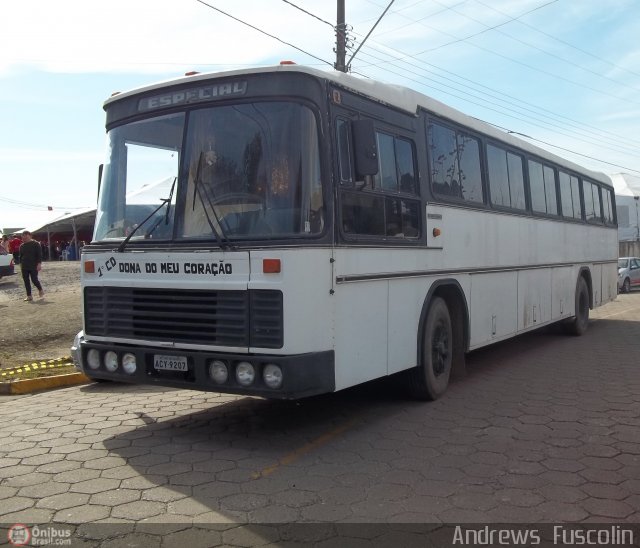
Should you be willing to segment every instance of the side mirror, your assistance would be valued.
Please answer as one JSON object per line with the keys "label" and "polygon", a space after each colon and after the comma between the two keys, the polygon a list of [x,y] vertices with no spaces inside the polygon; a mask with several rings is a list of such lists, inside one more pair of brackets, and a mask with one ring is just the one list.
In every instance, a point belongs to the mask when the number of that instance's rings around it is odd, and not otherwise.
{"label": "side mirror", "polygon": [[379,169],[378,164],[378,155],[375,130],[373,120],[367,119],[357,120],[352,122],[353,137],[354,141],[355,165],[357,178],[361,180],[364,176],[377,174]]}

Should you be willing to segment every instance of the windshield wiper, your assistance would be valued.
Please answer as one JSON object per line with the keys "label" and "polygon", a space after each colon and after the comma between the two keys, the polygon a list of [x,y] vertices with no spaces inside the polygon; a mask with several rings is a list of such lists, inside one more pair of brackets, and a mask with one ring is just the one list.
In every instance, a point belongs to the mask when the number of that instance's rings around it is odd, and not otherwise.
{"label": "windshield wiper", "polygon": [[[170,194],[168,198],[161,199],[161,204],[141,222],[135,226],[129,234],[121,243],[118,248],[118,252],[123,252],[126,246],[137,231],[151,218],[163,207],[167,206],[167,213],[165,218],[168,223],[168,216],[173,193],[177,179],[175,176],[171,187]],[[156,228],[159,223],[156,223],[152,229],[147,233],[147,235],[151,233]]]}
{"label": "windshield wiper", "polygon": [[[192,207],[192,212],[195,207],[195,197],[197,195],[202,205],[206,219],[217,242],[221,249],[223,249],[231,247],[219,217],[216,212],[215,208],[208,194],[204,190],[204,194],[207,200],[206,205],[203,196],[202,197],[203,192],[201,188],[200,174],[203,157],[203,153],[201,150],[199,158],[198,164],[194,180],[194,197]],[[219,233],[216,229],[209,215],[207,204],[211,210],[215,218],[215,220],[219,228]]]}
{"label": "windshield wiper", "polygon": [[[169,197],[166,199],[162,199],[167,201],[167,207],[166,212],[164,218],[164,224],[168,226],[169,220],[169,216],[171,209],[171,204],[177,179],[177,176],[175,176],[170,191]],[[145,234],[145,238],[149,238],[162,222],[163,218],[159,218],[154,225]]]}

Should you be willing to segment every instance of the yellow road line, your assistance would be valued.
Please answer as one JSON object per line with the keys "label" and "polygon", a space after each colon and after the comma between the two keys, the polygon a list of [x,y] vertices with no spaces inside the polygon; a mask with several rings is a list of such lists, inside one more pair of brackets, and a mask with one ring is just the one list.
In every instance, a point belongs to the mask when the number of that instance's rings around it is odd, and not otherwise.
{"label": "yellow road line", "polygon": [[276,463],[252,474],[252,479],[257,479],[270,476],[281,466],[291,464],[309,452],[326,444],[350,428],[357,422],[354,418],[343,425],[336,428],[320,436],[314,440],[296,449],[283,457]]}
{"label": "yellow road line", "polygon": [[20,366],[0,370],[0,376],[14,375],[17,373],[27,372],[34,368],[35,370],[42,369],[61,367],[73,365],[71,357],[65,357],[44,361],[34,362]]}

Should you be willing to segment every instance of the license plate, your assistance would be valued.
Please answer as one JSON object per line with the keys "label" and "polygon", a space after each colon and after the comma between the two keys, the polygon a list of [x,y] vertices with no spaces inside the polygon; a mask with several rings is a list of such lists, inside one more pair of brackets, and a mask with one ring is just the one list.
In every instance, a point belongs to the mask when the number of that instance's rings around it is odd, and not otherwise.
{"label": "license plate", "polygon": [[156,370],[179,371],[188,371],[187,357],[182,356],[154,355],[154,367]]}

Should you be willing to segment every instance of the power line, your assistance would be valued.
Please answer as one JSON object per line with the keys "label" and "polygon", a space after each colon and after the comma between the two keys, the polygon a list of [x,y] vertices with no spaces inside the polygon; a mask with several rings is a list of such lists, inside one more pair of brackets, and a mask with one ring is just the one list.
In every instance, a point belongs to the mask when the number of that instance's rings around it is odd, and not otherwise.
{"label": "power line", "polygon": [[578,156],[590,159],[608,165],[621,168],[625,170],[640,174],[640,170],[633,169],[622,165],[610,162],[585,154],[563,147],[548,142],[525,134],[507,129],[495,124],[490,124],[510,134],[514,134],[550,146]]}
{"label": "power line", "polygon": [[288,46],[328,65],[333,67],[332,63],[314,55],[290,43],[283,40],[278,37],[260,29],[224,11],[201,0],[195,0],[198,2],[224,15],[269,37],[276,40],[281,43]]}
{"label": "power line", "polygon": [[[635,153],[636,149],[631,143],[636,142],[640,145],[640,141],[627,137],[623,141],[619,135],[556,113],[545,108],[522,100],[489,87],[478,83],[430,63],[415,59],[417,63],[439,70],[459,80],[463,81],[464,89],[455,88],[456,90],[474,97],[479,97],[470,93],[468,89],[470,83],[472,90],[512,106],[522,111],[553,119],[563,124],[562,128],[571,127],[577,129],[581,127],[589,131],[589,137],[592,138],[594,132],[607,139],[605,143],[609,144],[612,140],[617,141],[620,146],[627,147]],[[398,58],[370,46],[367,48],[392,58],[384,60],[367,52],[366,54],[378,61],[388,62],[398,60],[404,64],[410,65],[412,69],[422,70],[429,75],[418,75],[414,70],[405,69],[395,64],[392,65],[402,70],[406,70],[412,74],[424,77],[437,78],[458,85],[459,82],[451,78],[434,73],[432,70],[424,69],[411,64],[402,57]],[[393,48],[388,48],[402,55],[405,53]],[[372,63],[366,66],[379,66],[383,63]],[[447,93],[449,91],[439,90]]]}
{"label": "power line", "polygon": [[26,202],[21,201],[8,198],[0,197],[0,202],[5,202],[15,206],[28,209],[41,210],[49,210],[49,208],[61,210],[81,209],[85,209],[85,207],[79,207],[57,206],[45,205]]}
{"label": "power line", "polygon": [[[572,44],[548,33],[535,26],[529,24],[523,21],[517,21],[522,25],[558,42],[584,54],[592,58],[607,64],[619,70],[626,72],[635,76],[640,76],[640,73],[638,73],[620,66],[610,61]],[[506,15],[505,13],[479,0],[474,0],[479,4],[496,12],[502,15]]]}
{"label": "power line", "polygon": [[[417,80],[406,75],[406,73],[422,78],[418,73],[397,67],[407,72],[404,74],[393,71],[388,68],[385,69],[386,71],[426,87],[430,88],[466,102],[517,120],[523,122],[522,113],[515,110],[469,93],[463,90],[454,90],[466,95],[464,96],[454,93],[449,89],[444,89],[424,80]],[[633,148],[627,151],[621,150],[610,146],[607,141],[590,140],[562,131],[563,127],[537,118],[530,117],[526,122],[534,126],[544,129],[550,129],[540,124],[545,124],[550,127],[557,133],[588,144],[595,145],[623,154],[628,154],[636,151]],[[371,56],[367,51],[365,54]],[[477,101],[483,101],[483,104]]]}
{"label": "power line", "polygon": [[321,22],[330,26],[335,29],[335,25],[306,10],[288,0],[281,0],[287,4],[288,4],[306,14],[316,19]]}
{"label": "power line", "polygon": [[[513,36],[503,31],[498,29],[499,25],[490,27],[481,21],[462,12],[452,7],[449,10],[481,25],[486,27],[485,31],[494,30],[498,33],[524,45],[560,61],[575,67],[598,77],[606,79],[620,86],[626,87],[635,91],[639,90],[635,87],[618,81],[596,71],[578,64],[521,39]],[[431,0],[444,7],[447,7],[438,0]],[[553,1],[537,8],[539,9],[557,1]],[[524,15],[531,13],[531,11],[524,14]],[[506,22],[511,22],[513,19]],[[475,36],[482,33],[477,33]]]}
{"label": "power line", "polygon": [[[636,105],[640,105],[640,102],[632,100],[628,98],[610,93],[587,85],[536,67],[512,58],[490,49],[468,41],[469,39],[486,32],[492,28],[482,30],[484,31],[461,38],[435,27],[419,22],[420,25],[431,30],[455,39],[454,40],[429,49],[424,50],[411,55],[407,54],[403,59],[410,58],[417,59],[417,57],[425,54],[430,53],[453,44],[464,42],[476,48],[514,63],[522,66],[530,70],[541,73],[559,80],[564,81],[582,89],[587,89],[594,92]],[[511,19],[515,20],[534,10],[530,11]],[[380,64],[373,64],[374,67]],[[410,18],[403,16],[409,20]],[[374,2],[370,2],[376,5]]]}

